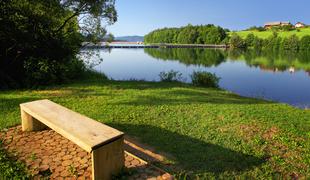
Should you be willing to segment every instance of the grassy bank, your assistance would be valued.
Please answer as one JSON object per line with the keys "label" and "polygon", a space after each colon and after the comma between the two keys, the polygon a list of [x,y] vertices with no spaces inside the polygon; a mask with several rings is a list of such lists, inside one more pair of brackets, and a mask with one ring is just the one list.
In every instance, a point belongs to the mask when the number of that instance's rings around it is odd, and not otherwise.
{"label": "grassy bank", "polygon": [[198,175],[202,177],[229,177],[233,176],[263,178],[272,176],[277,177],[284,176],[288,178],[299,176],[310,176],[309,167],[310,146],[309,142],[310,132],[310,111],[297,109],[287,105],[255,99],[241,97],[222,90],[195,87],[179,83],[125,82],[109,81],[96,77],[89,79],[66,85],[51,87],[40,90],[13,90],[0,92],[0,130],[20,123],[19,104],[24,102],[46,98],[50,99],[60,104],[113,127],[117,128],[162,152],[169,154],[171,165],[166,169],[178,175],[188,174],[192,177]]}
{"label": "grassy bank", "polygon": [[[296,35],[300,38],[307,35],[310,35],[310,28],[302,28],[298,30],[300,31],[295,30],[289,31],[281,31],[277,32],[279,36],[280,37],[285,38],[295,34]],[[260,38],[266,39],[272,35],[273,35],[273,31],[272,30],[268,30],[266,31],[238,31],[236,32],[240,37],[245,38],[247,37],[247,35],[252,33],[256,36]]]}

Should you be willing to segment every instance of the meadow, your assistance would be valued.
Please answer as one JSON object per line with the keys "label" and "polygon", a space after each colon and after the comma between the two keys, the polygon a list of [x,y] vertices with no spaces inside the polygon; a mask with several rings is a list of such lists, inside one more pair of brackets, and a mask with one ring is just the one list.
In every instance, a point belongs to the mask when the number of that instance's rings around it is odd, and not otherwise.
{"label": "meadow", "polygon": [[[307,28],[300,28],[299,30],[285,31],[279,31],[277,32],[279,36],[284,38],[288,37],[292,35],[295,35],[299,37],[300,38],[306,35],[310,35],[310,29],[309,27]],[[272,35],[273,35],[273,31],[269,30],[265,31],[238,31],[234,32],[237,33],[240,37],[245,38],[247,37],[247,35],[252,33],[256,36],[260,38],[266,39]],[[233,33],[232,31],[230,34]]]}
{"label": "meadow", "polygon": [[[262,179],[273,177],[277,178],[310,177],[310,122],[310,111],[298,109],[285,104],[257,99],[242,97],[220,89],[195,87],[188,84],[172,82],[112,81],[98,75],[93,75],[81,80],[63,85],[46,87],[32,90],[9,90],[0,92],[0,129],[4,130],[9,127],[20,124],[19,104],[25,102],[41,99],[49,99],[73,110],[118,129],[146,144],[155,148],[156,152],[166,154],[166,160],[160,166],[179,178],[215,178],[224,179],[228,177],[242,178],[247,177]],[[6,158],[0,158],[0,166],[9,171],[11,166],[12,171],[18,175],[18,171],[13,169],[15,165]],[[5,156],[1,150],[0,155]]]}

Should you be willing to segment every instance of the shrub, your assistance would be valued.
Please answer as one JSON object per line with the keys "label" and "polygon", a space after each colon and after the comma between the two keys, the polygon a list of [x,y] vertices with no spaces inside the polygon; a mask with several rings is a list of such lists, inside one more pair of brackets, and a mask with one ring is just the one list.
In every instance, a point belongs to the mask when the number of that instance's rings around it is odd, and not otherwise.
{"label": "shrub", "polygon": [[264,43],[263,39],[259,38],[255,36],[254,40],[253,41],[253,48],[257,50],[261,50],[262,49],[264,44],[262,43]]}
{"label": "shrub", "polygon": [[230,37],[228,36],[226,36],[225,39],[222,40],[221,44],[225,44],[225,45],[229,44],[230,41]]}
{"label": "shrub", "polygon": [[284,26],[280,29],[283,31],[290,31],[294,30],[294,27],[291,25],[287,25],[289,26]]}
{"label": "shrub", "polygon": [[[77,78],[84,71],[84,66],[79,59],[76,58],[82,44],[83,39],[82,35],[93,35],[92,41],[99,40],[101,36],[105,34],[104,28],[101,24],[102,18],[109,24],[113,24],[117,20],[116,12],[114,8],[114,1],[82,1],[78,0],[62,1],[26,0],[7,0],[5,1],[0,1],[0,89],[7,88],[15,88],[60,83],[68,79]],[[83,14],[83,20],[78,18],[80,14]]]}
{"label": "shrub", "polygon": [[264,48],[268,49],[269,50],[279,50],[280,47],[282,42],[282,38],[278,36],[278,33],[277,32],[273,32],[273,35],[269,37],[265,40]]}
{"label": "shrub", "polygon": [[211,87],[218,88],[219,86],[219,80],[221,79],[214,74],[209,72],[195,72],[195,70],[191,76],[192,82],[193,85],[207,87]]}
{"label": "shrub", "polygon": [[245,30],[250,31],[257,31],[262,32],[260,31],[265,31],[265,28],[260,26],[256,27],[257,26],[253,26]]}
{"label": "shrub", "polygon": [[299,47],[299,40],[297,36],[295,35],[293,35],[289,37],[284,39],[282,43],[282,49],[287,50],[289,50],[298,51]]}
{"label": "shrub", "polygon": [[299,46],[300,50],[310,50],[310,36],[309,35],[305,35],[307,36],[304,36],[301,38]]}
{"label": "shrub", "polygon": [[232,49],[239,48],[246,48],[246,44],[244,40],[238,35],[235,33],[233,33],[230,39],[230,46]]}
{"label": "shrub", "polygon": [[280,31],[290,31],[294,30],[294,27],[291,25],[286,25],[284,26],[275,26],[270,29],[273,31],[277,31],[275,32]]}
{"label": "shrub", "polygon": [[29,59],[25,60],[24,67],[25,71],[27,75],[25,78],[25,82],[31,86],[45,85],[52,84],[56,84],[60,83],[65,82],[76,77],[80,76],[81,74],[84,70],[84,65],[83,61],[76,58],[66,59],[62,61],[53,60],[41,58],[34,58],[30,57]]}
{"label": "shrub", "polygon": [[160,72],[159,76],[161,81],[164,82],[171,82],[182,81],[182,73],[181,73],[177,71],[169,70],[171,71],[166,72],[162,71],[164,72]]}
{"label": "shrub", "polygon": [[[81,66],[73,66],[77,63],[74,58],[79,50],[81,41],[81,35],[78,31],[78,19],[74,18],[56,33],[56,28],[61,26],[70,15],[71,12],[62,10],[56,3],[56,1],[32,1],[27,0],[23,1],[8,1],[8,3],[0,3],[0,41],[2,45],[0,48],[0,79],[1,84],[10,88],[38,85],[43,85],[57,82],[61,82],[65,79],[70,78],[67,72],[72,70],[82,72]],[[17,84],[12,87],[12,83]],[[54,13],[46,13],[51,11]],[[4,53],[8,51],[11,53]]]}
{"label": "shrub", "polygon": [[248,47],[252,47],[253,45],[253,44],[255,37],[253,33],[249,33],[251,34],[248,34],[245,40],[246,46]]}

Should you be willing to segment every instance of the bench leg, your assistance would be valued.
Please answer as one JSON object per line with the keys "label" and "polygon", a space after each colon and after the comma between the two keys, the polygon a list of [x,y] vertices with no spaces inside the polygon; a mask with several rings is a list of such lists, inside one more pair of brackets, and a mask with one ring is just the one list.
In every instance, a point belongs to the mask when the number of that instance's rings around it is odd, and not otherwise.
{"label": "bench leg", "polygon": [[124,137],[122,137],[110,143],[92,151],[92,179],[95,180],[107,180],[111,179],[112,175],[119,173],[124,166],[124,146],[123,148],[124,141]]}
{"label": "bench leg", "polygon": [[46,125],[45,125],[39,121],[34,118],[30,115],[21,109],[22,128],[23,131],[38,131],[42,130],[46,128]]}

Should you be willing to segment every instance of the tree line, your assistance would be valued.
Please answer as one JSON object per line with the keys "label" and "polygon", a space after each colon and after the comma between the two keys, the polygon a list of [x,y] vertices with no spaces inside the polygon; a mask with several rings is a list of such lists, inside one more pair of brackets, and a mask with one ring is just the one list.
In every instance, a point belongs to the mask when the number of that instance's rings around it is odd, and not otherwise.
{"label": "tree line", "polygon": [[221,27],[210,24],[206,25],[202,25],[194,26],[190,24],[188,25],[183,27],[177,28],[168,28],[158,29],[151,32],[144,37],[144,42],[147,43],[162,43],[183,44],[223,44],[228,36],[227,35],[227,28],[226,30]]}
{"label": "tree line", "polygon": [[300,51],[309,51],[310,49],[310,36],[308,35],[304,36],[300,38],[296,35],[292,35],[288,37],[280,37],[277,32],[274,32],[271,36],[265,39],[260,38],[256,36],[252,33],[247,35],[247,37],[243,39],[238,34],[234,33],[231,36],[229,42],[231,48],[238,49],[243,49],[252,48],[258,50],[270,50],[275,51],[279,50]]}
{"label": "tree line", "polygon": [[248,48],[276,50],[280,49],[285,50],[291,50],[296,51],[303,50],[305,51],[310,50],[310,36],[308,35],[299,38],[295,35],[283,38],[279,36],[277,32],[275,31],[272,36],[266,39],[260,38],[251,33],[247,37],[243,39],[237,33],[228,34],[229,30],[221,27],[210,24],[206,25],[200,25],[194,26],[189,24],[189,25],[183,27],[177,28],[164,28],[155,30],[149,33],[144,37],[144,41],[146,44],[157,43],[184,44],[225,44],[230,45],[231,48],[236,49],[244,49]]}

